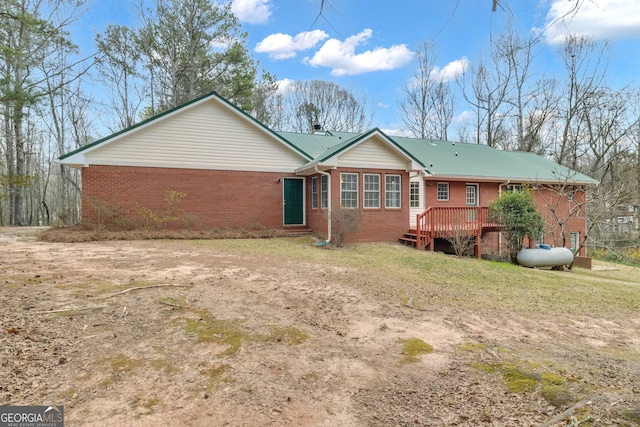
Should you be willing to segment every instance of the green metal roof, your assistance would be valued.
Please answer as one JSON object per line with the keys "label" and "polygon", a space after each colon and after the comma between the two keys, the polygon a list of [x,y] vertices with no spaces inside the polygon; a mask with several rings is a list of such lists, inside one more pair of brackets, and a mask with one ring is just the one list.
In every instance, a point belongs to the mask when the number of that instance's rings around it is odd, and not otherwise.
{"label": "green metal roof", "polygon": [[[495,149],[486,145],[415,139],[406,137],[386,136],[411,157],[423,164],[426,171],[433,176],[454,179],[465,179],[492,180],[519,182],[569,182],[577,184],[597,184],[597,181],[581,173],[573,171],[550,160],[532,153],[505,151]],[[312,163],[322,162],[346,149],[351,145],[378,129],[363,133],[327,131],[320,133],[306,134],[287,132],[277,132],[285,139],[313,157]]]}
{"label": "green metal roof", "polygon": [[151,118],[61,156],[62,160],[161,118],[173,112],[210,97],[214,97],[236,110],[260,127],[308,159],[307,165],[321,163],[345,150],[376,132],[381,134],[397,148],[419,164],[432,176],[453,179],[479,179],[519,182],[566,182],[585,184],[597,184],[597,181],[585,175],[571,170],[543,157],[531,153],[503,151],[484,145],[413,139],[413,138],[390,136],[376,128],[363,133],[328,131],[308,134],[304,133],[278,132],[272,130],[216,93],[212,92],[177,107],[159,114]]}
{"label": "green metal roof", "polygon": [[[280,136],[296,147],[300,150],[308,153],[311,158],[315,159],[323,153],[332,148],[344,142],[342,135],[336,136],[326,132],[318,133],[311,133],[277,132]],[[358,133],[353,133],[349,138],[361,135]]]}
{"label": "green metal roof", "polygon": [[457,178],[495,179],[528,182],[566,182],[585,184],[597,184],[597,181],[581,173],[573,171],[550,160],[532,153],[497,150],[485,145],[411,139],[404,137],[393,137],[394,140],[424,164],[427,171],[434,176]]}

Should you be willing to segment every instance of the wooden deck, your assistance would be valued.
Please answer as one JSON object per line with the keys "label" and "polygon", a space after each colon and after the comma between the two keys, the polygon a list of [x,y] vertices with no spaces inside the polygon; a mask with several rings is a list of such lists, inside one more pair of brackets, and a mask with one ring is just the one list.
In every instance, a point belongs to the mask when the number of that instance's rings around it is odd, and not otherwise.
{"label": "wooden deck", "polygon": [[428,248],[434,251],[434,239],[439,238],[450,238],[461,235],[477,237],[476,252],[477,257],[481,257],[480,248],[480,238],[485,232],[500,231],[500,226],[496,223],[490,222],[488,218],[489,214],[488,207],[480,207],[430,207],[422,213],[417,215],[416,228],[410,230],[399,239],[405,243],[411,244],[420,249]]}

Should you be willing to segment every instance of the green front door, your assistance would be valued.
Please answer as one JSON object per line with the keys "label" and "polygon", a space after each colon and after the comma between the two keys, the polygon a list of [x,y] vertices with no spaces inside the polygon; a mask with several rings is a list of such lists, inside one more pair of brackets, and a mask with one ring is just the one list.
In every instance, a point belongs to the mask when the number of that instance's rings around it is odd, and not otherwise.
{"label": "green front door", "polygon": [[304,184],[304,179],[292,179],[284,178],[284,225],[300,225],[304,224],[304,196],[303,192]]}

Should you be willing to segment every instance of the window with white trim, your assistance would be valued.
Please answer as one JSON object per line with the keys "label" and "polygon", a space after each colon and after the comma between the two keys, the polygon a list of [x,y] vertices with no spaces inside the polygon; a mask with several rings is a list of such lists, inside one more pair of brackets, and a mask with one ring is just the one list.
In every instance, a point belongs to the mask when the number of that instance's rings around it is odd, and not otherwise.
{"label": "window with white trim", "polygon": [[313,209],[317,209],[318,207],[318,181],[317,177],[312,177],[311,182],[311,208]]}
{"label": "window with white trim", "polygon": [[437,183],[437,200],[440,201],[448,201],[449,199],[449,183]]}
{"label": "window with white trim", "polygon": [[419,208],[420,206],[420,188],[421,182],[415,181],[411,181],[410,184],[410,207],[415,208]]}
{"label": "window with white trim", "polygon": [[385,178],[386,183],[385,190],[385,204],[386,208],[401,208],[401,175],[386,175]]}
{"label": "window with white trim", "polygon": [[321,203],[320,207],[324,209],[328,207],[328,176],[322,174],[321,179]]}
{"label": "window with white trim", "polygon": [[380,208],[380,175],[376,174],[364,174],[363,178],[364,180],[364,208]]}
{"label": "window with white trim", "polygon": [[509,184],[505,186],[505,190],[507,193],[511,193],[516,192],[521,193],[523,190],[523,186],[520,184]]}
{"label": "window with white trim", "polygon": [[578,249],[579,245],[580,233],[578,232],[570,232],[570,249],[575,252]]}
{"label": "window with white trim", "polygon": [[341,208],[358,208],[358,173],[340,173],[340,198],[341,202],[340,204]]}
{"label": "window with white trim", "polygon": [[467,207],[468,206],[477,206],[478,204],[478,187],[475,185],[471,184],[466,186],[466,198],[465,198]]}

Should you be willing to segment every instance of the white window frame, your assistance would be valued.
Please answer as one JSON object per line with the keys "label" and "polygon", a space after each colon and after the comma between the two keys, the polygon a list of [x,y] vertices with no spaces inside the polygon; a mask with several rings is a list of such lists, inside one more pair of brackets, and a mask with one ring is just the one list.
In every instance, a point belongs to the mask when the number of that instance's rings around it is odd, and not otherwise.
{"label": "white window frame", "polygon": [[[450,193],[450,186],[448,182],[438,182],[436,188],[436,197],[437,201],[449,201]],[[446,188],[446,198],[441,198],[441,187]],[[445,190],[442,191],[444,193]]]}
{"label": "white window frame", "polygon": [[359,180],[358,173],[345,173],[340,173],[340,207],[344,209],[357,209],[359,206],[359,187],[358,189]]}
{"label": "white window frame", "polygon": [[[380,174],[363,174],[363,192],[364,194],[363,207],[371,209],[374,208],[380,208]],[[372,181],[368,183],[368,179],[376,178]]]}
{"label": "white window frame", "polygon": [[509,184],[505,186],[505,192],[509,193],[513,192],[517,192],[519,193],[523,191],[524,190],[524,186],[521,184]]}
{"label": "white window frame", "polygon": [[312,177],[311,182],[311,208],[313,209],[317,209],[318,207],[318,178],[316,177]]}
{"label": "white window frame", "polygon": [[423,184],[419,181],[410,181],[410,207],[413,208],[420,208],[421,206],[421,202],[420,198],[421,194],[420,189],[421,191],[420,185]]}
{"label": "white window frame", "polygon": [[[465,202],[466,206],[479,206],[479,186],[476,184],[466,184],[465,187]],[[472,188],[473,188],[473,192],[471,194],[468,190]],[[469,195],[473,195],[473,200],[472,202]]]}
{"label": "white window frame", "polygon": [[[385,177],[385,207],[388,208],[397,209],[402,207],[402,201],[401,197],[402,193],[402,176],[399,174],[386,174]],[[397,177],[397,184],[393,179]],[[397,196],[394,198],[389,196]]]}
{"label": "white window frame", "polygon": [[580,232],[570,232],[570,249],[575,252],[578,248],[580,243]]}
{"label": "white window frame", "polygon": [[329,177],[326,175],[322,175],[320,181],[320,205],[321,209],[326,209],[328,206],[328,181]]}

